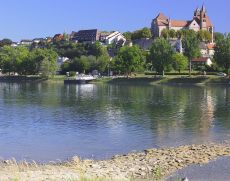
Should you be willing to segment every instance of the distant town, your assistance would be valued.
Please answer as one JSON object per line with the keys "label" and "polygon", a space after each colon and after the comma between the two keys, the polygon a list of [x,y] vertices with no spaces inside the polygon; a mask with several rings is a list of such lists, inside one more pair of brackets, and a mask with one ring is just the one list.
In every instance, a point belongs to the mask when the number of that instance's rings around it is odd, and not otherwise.
{"label": "distant town", "polygon": [[[57,62],[58,72],[64,74],[70,71],[75,71],[87,73],[97,70],[102,73],[104,73],[108,71],[128,73],[138,71],[157,71],[155,72],[169,71],[173,69],[177,71],[186,70],[189,66],[201,71],[211,70],[212,71],[225,70],[229,68],[221,66],[216,68],[218,64],[214,63],[213,61],[215,53],[216,41],[217,39],[224,38],[224,35],[220,33],[215,33],[215,28],[204,4],[202,7],[194,10],[190,20],[178,20],[172,19],[161,12],[150,22],[151,26],[132,32],[125,32],[123,33],[115,30],[110,32],[93,29],[73,31],[69,34],[65,33],[56,34],[52,37],[38,38],[34,38],[33,40],[23,39],[19,42],[13,42],[7,38],[0,41],[0,46],[4,48],[5,44],[14,48],[21,47],[27,47],[30,53],[36,49],[51,49],[57,53]],[[162,39],[167,40],[171,47],[168,51],[169,53],[172,49],[174,53],[185,55],[183,58],[174,55],[174,59],[183,59],[185,63],[180,62],[175,65],[176,60],[160,67],[153,61],[157,55],[153,55],[154,50],[151,50],[154,44],[157,44],[158,39]],[[122,63],[121,59],[127,59],[127,56],[122,55],[121,47],[138,47],[140,50],[140,61],[130,66],[139,68],[130,68],[123,64]],[[33,71],[23,70],[19,68],[11,69],[8,62],[2,60],[1,68],[3,73],[15,72],[19,74],[36,74],[40,72],[42,65],[38,65],[39,61],[35,62],[33,66],[29,66],[37,69]],[[186,41],[186,37],[191,37],[195,36],[195,46],[196,52],[191,55],[188,53],[193,51]],[[0,52],[0,60],[6,56],[1,56],[5,51]],[[110,63],[113,58],[114,62]],[[172,55],[167,59],[171,59]],[[123,66],[116,66],[120,64]],[[14,64],[12,61],[11,66]],[[131,59],[136,59],[132,57]]]}

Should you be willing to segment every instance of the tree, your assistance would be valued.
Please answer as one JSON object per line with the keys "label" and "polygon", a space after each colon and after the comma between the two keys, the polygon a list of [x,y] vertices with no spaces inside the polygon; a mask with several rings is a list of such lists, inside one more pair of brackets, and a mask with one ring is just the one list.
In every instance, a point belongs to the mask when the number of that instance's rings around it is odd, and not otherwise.
{"label": "tree", "polygon": [[225,69],[225,71],[228,75],[229,74],[230,62],[230,34],[226,35],[225,35],[224,39],[221,41],[217,41],[216,45],[215,50],[214,58],[218,65]]}
{"label": "tree", "polygon": [[161,37],[165,38],[166,39],[170,38],[169,37],[169,30],[167,29],[163,29],[161,33]]}
{"label": "tree", "polygon": [[123,35],[126,39],[127,41],[131,41],[132,37],[132,33],[128,31],[128,32],[123,33]]}
{"label": "tree", "polygon": [[133,32],[131,37],[133,41],[134,40],[135,40],[143,38],[151,38],[152,36],[151,30],[148,28],[146,27],[140,30],[138,30]]}
{"label": "tree", "polygon": [[209,42],[212,40],[212,36],[211,33],[206,30],[201,30],[197,33],[197,37],[200,41]]}
{"label": "tree", "polygon": [[108,51],[107,50],[104,46],[100,45],[102,44],[98,41],[93,44],[87,45],[89,46],[88,49],[88,55],[92,55],[97,57],[95,58],[97,58],[103,55],[108,55]]}
{"label": "tree", "polygon": [[176,37],[178,38],[182,38],[183,32],[181,30],[177,30],[179,31],[176,31]]}
{"label": "tree", "polygon": [[4,39],[0,41],[0,47],[7,46],[9,46],[13,43],[12,40],[8,39]]}
{"label": "tree", "polygon": [[175,30],[174,29],[170,29],[169,32],[169,37],[171,38],[175,38],[176,36],[177,35]]}
{"label": "tree", "polygon": [[80,73],[85,73],[89,71],[90,67],[90,61],[89,61],[91,58],[91,62],[92,61],[96,60],[96,57],[92,56],[86,57],[88,56],[81,56],[79,59],[78,57],[74,58],[74,59],[72,63],[72,71],[76,71]]}
{"label": "tree", "polygon": [[217,32],[214,34],[214,38],[216,42],[222,41],[225,37],[224,34],[220,33],[221,32]]}
{"label": "tree", "polygon": [[182,41],[184,49],[184,54],[189,60],[189,76],[191,76],[192,66],[191,62],[193,58],[199,57],[201,53],[200,50],[200,42],[197,38],[196,33],[193,31],[189,31],[186,33],[185,34],[183,38],[183,41]]}
{"label": "tree", "polygon": [[141,29],[139,33],[140,33],[141,38],[151,38],[152,36],[151,30],[148,28],[147,27],[143,28],[142,31]]}
{"label": "tree", "polygon": [[14,68],[13,57],[15,57],[15,52],[13,47],[9,46],[3,46],[5,47],[1,48],[0,53],[0,62],[1,68],[3,73],[9,73],[9,74],[14,71]]}
{"label": "tree", "polygon": [[37,73],[41,73],[43,77],[44,76],[54,75],[56,73],[57,67],[57,62],[58,54],[54,51],[50,49],[41,49],[37,48],[39,49],[35,49],[30,53],[29,60],[30,58],[29,62],[30,62],[33,69],[35,69],[31,72]]}
{"label": "tree", "polygon": [[126,74],[127,76],[131,74],[132,72],[137,71],[143,68],[144,60],[144,58],[142,52],[138,46],[128,47],[130,46],[124,46],[119,50],[117,55],[115,58],[115,62],[116,70],[120,71]]}
{"label": "tree", "polygon": [[152,64],[154,68],[155,68],[158,73],[162,73],[163,77],[164,75],[164,71],[167,70],[171,69],[172,65],[172,59],[173,51],[172,47],[168,41],[162,38],[158,38],[153,44],[150,50],[150,59],[152,60]]}
{"label": "tree", "polygon": [[19,46],[19,47],[14,48],[15,54],[14,60],[15,70],[13,70],[19,74],[24,74],[25,70],[24,63],[28,58],[29,57],[29,53],[30,53],[28,48],[23,46]]}
{"label": "tree", "polygon": [[176,70],[180,73],[181,70],[184,70],[188,68],[188,58],[186,57],[182,54],[178,53],[174,53],[172,57],[172,65],[174,69],[175,70]]}

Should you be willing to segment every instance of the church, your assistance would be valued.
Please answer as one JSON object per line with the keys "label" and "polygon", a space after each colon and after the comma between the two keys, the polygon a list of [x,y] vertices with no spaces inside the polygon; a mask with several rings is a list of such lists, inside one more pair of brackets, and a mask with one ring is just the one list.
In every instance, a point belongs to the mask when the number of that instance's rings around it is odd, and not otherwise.
{"label": "church", "polygon": [[151,27],[152,32],[155,37],[160,37],[161,35],[162,30],[167,29],[174,29],[175,31],[187,29],[191,29],[195,31],[205,30],[209,31],[212,35],[212,41],[213,43],[214,35],[214,28],[213,24],[211,20],[207,14],[207,11],[204,5],[203,5],[201,9],[197,8],[194,13],[193,19],[191,20],[174,20],[167,17],[162,13],[158,13],[160,14],[154,19],[153,19]]}

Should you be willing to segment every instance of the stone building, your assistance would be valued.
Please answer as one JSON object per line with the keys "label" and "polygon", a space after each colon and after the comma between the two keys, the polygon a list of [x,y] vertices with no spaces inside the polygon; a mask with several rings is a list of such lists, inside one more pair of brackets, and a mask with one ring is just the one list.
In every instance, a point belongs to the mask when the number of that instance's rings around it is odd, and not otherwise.
{"label": "stone building", "polygon": [[191,29],[195,31],[205,30],[209,31],[212,35],[212,41],[213,43],[214,33],[214,27],[212,22],[207,13],[207,11],[204,5],[203,5],[201,9],[197,8],[194,13],[193,19],[191,20],[174,20],[167,17],[162,13],[158,13],[160,14],[154,19],[153,19],[151,27],[152,32],[155,37],[160,37],[161,35],[162,30],[167,29],[172,29],[176,31],[181,30],[188,29],[186,30]]}

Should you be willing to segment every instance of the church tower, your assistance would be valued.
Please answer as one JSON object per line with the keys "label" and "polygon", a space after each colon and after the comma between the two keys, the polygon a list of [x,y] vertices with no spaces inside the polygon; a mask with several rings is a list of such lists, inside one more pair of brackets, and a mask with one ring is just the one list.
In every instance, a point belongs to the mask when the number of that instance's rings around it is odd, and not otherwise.
{"label": "church tower", "polygon": [[200,11],[200,26],[201,30],[207,30],[207,12],[205,6],[203,5],[201,10]]}
{"label": "church tower", "polygon": [[200,9],[198,7],[194,12],[194,18],[200,18]]}

